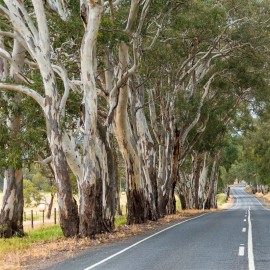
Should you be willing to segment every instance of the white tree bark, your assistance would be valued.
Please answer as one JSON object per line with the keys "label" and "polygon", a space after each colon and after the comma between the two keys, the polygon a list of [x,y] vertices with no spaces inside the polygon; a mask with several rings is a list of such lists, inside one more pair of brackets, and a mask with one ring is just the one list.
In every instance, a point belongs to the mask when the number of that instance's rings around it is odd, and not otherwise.
{"label": "white tree bark", "polygon": [[70,15],[70,13],[68,9],[68,5],[70,1],[68,0],[45,0],[46,4],[50,7],[50,9],[58,13],[62,20],[67,21]]}
{"label": "white tree bark", "polygon": [[[52,166],[54,170],[56,180],[58,196],[58,201],[60,212],[60,223],[65,236],[73,236],[78,234],[78,221],[77,204],[73,197],[67,164],[62,145],[61,118],[61,111],[60,107],[61,101],[58,91],[53,69],[50,60],[50,43],[49,34],[43,2],[38,0],[32,0],[37,25],[33,22],[24,5],[21,1],[14,1],[12,2],[5,0],[5,3],[9,11],[8,15],[13,26],[20,37],[24,39],[26,48],[32,57],[36,62],[40,71],[43,81],[45,95],[45,99],[41,98],[38,93],[28,88],[20,86],[11,86],[9,89],[21,92],[33,97],[42,107],[46,119],[47,131],[47,135],[52,155]],[[4,85],[0,84],[0,88],[8,88]]]}
{"label": "white tree bark", "polygon": [[[156,152],[154,142],[150,133],[148,125],[144,111],[144,88],[139,86],[139,89],[133,90],[135,97],[135,108],[133,108],[136,117],[136,121],[137,145],[137,149],[140,160],[141,172],[141,176],[144,181],[144,186],[145,196],[148,200],[149,210],[148,218],[152,220],[157,220],[159,216],[158,210],[157,199],[157,190],[156,157]],[[138,83],[141,83],[138,78]]]}
{"label": "white tree bark", "polygon": [[[141,223],[145,222],[147,218],[147,214],[146,199],[144,195],[143,186],[141,179],[140,162],[139,157],[137,152],[136,143],[133,136],[129,121],[128,114],[128,104],[129,88],[127,80],[124,85],[120,88],[118,97],[118,101],[115,113],[114,121],[115,123],[115,131],[120,149],[124,160],[126,165],[127,188],[128,210],[128,216],[127,221],[129,224],[136,223]],[[129,57],[128,50],[128,46],[122,41],[120,44],[119,48],[120,78],[128,69],[128,61]]]}
{"label": "white tree bark", "polygon": [[85,31],[81,47],[81,79],[83,86],[84,94],[83,98],[84,102],[84,131],[83,154],[84,161],[83,178],[81,179],[79,187],[80,191],[80,206],[79,210],[80,216],[80,235],[85,236],[93,236],[98,229],[96,225],[95,200],[96,192],[96,169],[95,160],[96,162],[95,148],[97,128],[97,91],[95,81],[95,76],[96,60],[95,49],[97,36],[104,4],[102,0],[94,1],[81,1],[81,14],[85,27]]}
{"label": "white tree bark", "polygon": [[[19,235],[23,235],[23,207],[24,203],[23,198],[23,182],[22,167],[18,165],[15,167],[9,164],[4,173],[4,181],[3,202],[0,214],[0,236],[5,237],[10,237],[16,234]],[[15,40],[13,45],[12,58],[12,62],[15,64],[10,66],[9,78],[14,80],[16,82],[20,82],[20,78],[16,74],[23,69],[25,54],[25,50],[19,42]],[[22,116],[21,113],[15,113],[11,111],[7,117],[7,125],[9,132],[10,139],[13,142],[20,131],[21,127]],[[8,98],[7,101],[10,103],[16,104],[16,106],[20,106],[21,99],[19,95],[16,93],[14,98],[11,103]],[[2,62],[6,67],[4,67],[3,72],[6,73],[4,69],[8,70],[7,69],[7,63]],[[3,77],[6,77],[5,73]],[[10,148],[9,151],[13,151]],[[16,70],[13,68],[16,67]],[[18,160],[20,159],[18,156]]]}

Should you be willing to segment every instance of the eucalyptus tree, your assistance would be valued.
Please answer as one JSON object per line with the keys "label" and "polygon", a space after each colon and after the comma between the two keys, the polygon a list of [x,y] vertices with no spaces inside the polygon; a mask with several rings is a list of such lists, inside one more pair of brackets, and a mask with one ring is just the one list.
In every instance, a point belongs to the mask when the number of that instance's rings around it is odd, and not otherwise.
{"label": "eucalyptus tree", "polygon": [[[158,22],[162,20],[163,14],[154,15],[153,11],[159,3],[151,3],[151,1],[147,1],[140,3],[140,1],[131,1],[130,8],[123,2],[123,8],[116,10],[111,10],[104,19],[101,32],[104,36],[103,40],[105,44],[103,56],[103,62],[104,74],[98,77],[100,87],[110,108],[108,113],[107,122],[109,126],[112,126],[121,152],[125,163],[127,183],[127,197],[128,223],[139,223],[144,222],[148,219],[156,220],[159,217],[157,203],[155,153],[154,144],[145,114],[144,105],[144,101],[145,90],[142,85],[143,77],[139,69],[144,50],[151,50],[151,47],[155,42],[160,32],[160,26]],[[110,35],[106,34],[107,25],[111,25]],[[123,23],[126,28],[121,28]]]}
{"label": "eucalyptus tree", "polygon": [[[3,200],[0,215],[0,224],[1,228],[0,233],[0,237],[10,237],[14,235],[23,235],[23,208],[24,200],[23,202],[22,163],[22,154],[20,142],[18,137],[22,124],[22,117],[20,108],[21,98],[20,94],[16,94],[12,97],[10,97],[5,93],[1,96],[8,107],[6,117],[6,128],[8,129],[9,137],[4,146],[2,151],[8,154],[5,148],[8,148],[9,154],[6,158],[5,162]],[[0,73],[1,79],[11,79],[18,83],[22,82],[22,76],[18,75],[22,71],[25,55],[25,50],[21,44],[17,41],[14,41],[11,57],[14,65],[9,67],[7,61],[1,58],[2,66]],[[0,42],[0,49],[4,48],[4,42]],[[1,124],[5,126],[5,123]]]}
{"label": "eucalyptus tree", "polygon": [[[35,75],[42,83],[41,87],[37,87],[28,80],[28,85],[20,85],[8,83],[0,83],[0,90],[20,92],[33,98],[39,105],[43,111],[45,117],[47,129],[47,136],[51,153],[50,159],[55,174],[60,212],[61,226],[65,236],[71,236],[79,234],[83,236],[91,236],[100,231],[113,229],[114,210],[113,206],[115,199],[113,194],[114,186],[114,167],[108,139],[108,129],[104,127],[104,114],[98,110],[98,90],[96,86],[97,64],[96,44],[102,12],[109,10],[113,11],[122,1],[103,3],[103,1],[80,1],[80,12],[84,27],[84,32],[81,44],[79,47],[81,56],[76,71],[72,73],[64,66],[62,57],[63,53],[61,49],[55,47],[58,35],[51,31],[54,26],[54,19],[44,8],[43,2],[33,0],[31,5],[27,5],[20,1],[9,2],[4,0],[5,5],[0,6],[1,11],[10,23],[9,27],[17,30],[14,34],[7,31],[0,32],[4,38],[18,40],[27,52],[27,58],[24,62],[26,67],[34,71],[30,76]],[[66,123],[66,105],[71,89],[81,94],[81,119],[80,124],[72,119],[68,127]],[[127,32],[132,32],[133,24],[137,21],[138,5],[137,1],[132,1],[128,14]],[[46,3],[64,19],[68,18],[69,13],[62,1],[50,1]],[[77,179],[79,190],[79,212],[72,192],[68,167],[70,167]],[[128,78],[133,74],[130,70],[124,70],[124,76],[120,78],[111,90],[111,99],[114,103],[114,95]],[[145,213],[132,213],[130,206],[130,222],[140,222],[145,220]],[[134,37],[134,66],[131,70],[137,67],[137,41]],[[12,63],[8,50],[1,50],[1,57]],[[142,16],[147,12],[149,2],[145,1]],[[135,204],[130,200],[134,207],[142,209],[139,205],[140,194]],[[140,185],[140,178],[131,181],[133,186]],[[72,37],[66,42],[70,45],[73,41]],[[141,217],[133,218],[133,214]],[[75,78],[70,80],[70,74]],[[73,61],[77,61],[76,54]],[[131,190],[136,196],[136,191]],[[72,56],[68,55],[70,61]]]}
{"label": "eucalyptus tree", "polygon": [[[181,174],[181,167],[196,145],[209,139],[203,135],[211,124],[213,115],[205,112],[222,105],[222,94],[227,107],[223,107],[224,111],[220,112],[218,121],[231,122],[225,115],[232,110],[231,118],[237,110],[234,108],[249,97],[249,102],[258,95],[261,84],[258,75],[259,67],[267,64],[267,59],[262,46],[267,43],[267,37],[260,35],[267,31],[265,15],[254,11],[261,10],[262,6],[255,1],[249,1],[248,5],[241,1],[240,6],[233,6],[233,3],[225,1],[215,2],[190,1],[179,4],[172,3],[172,9],[167,23],[162,32],[152,53],[146,56],[143,61],[145,70],[149,75],[147,86],[151,127],[159,148],[158,163],[158,183],[159,205],[162,213],[175,213],[175,206],[174,191],[177,181],[182,179]],[[198,207],[199,177],[194,175],[194,185],[190,185],[193,206],[195,200]],[[202,153],[194,155],[194,171],[198,164],[208,164],[204,160],[208,155]],[[213,182],[214,187],[210,189],[208,198],[212,196],[216,184],[217,174],[213,172]],[[179,190],[186,190],[186,181],[184,181]],[[255,55],[254,62],[250,62],[251,54]],[[227,83],[227,88],[221,89],[222,85]],[[253,13],[251,17],[246,17],[249,12]],[[266,77],[260,76],[263,82]],[[216,159],[220,156],[217,152]],[[228,99],[231,103],[226,103]],[[153,69],[148,67],[152,65]]]}
{"label": "eucalyptus tree", "polygon": [[155,61],[155,68],[150,71],[151,82],[148,97],[151,123],[159,149],[158,184],[159,204],[162,214],[176,212],[175,204],[174,191],[179,175],[179,167],[192,148],[205,127],[208,118],[202,118],[202,108],[213,92],[210,87],[217,77],[222,76],[223,69],[216,69],[216,63],[219,58],[225,59],[235,50],[242,46],[237,42],[228,39],[228,27],[226,23],[227,17],[223,8],[216,5],[212,2],[191,1],[180,5],[172,4],[165,29],[162,33],[155,50],[145,61],[148,65],[149,61]]}

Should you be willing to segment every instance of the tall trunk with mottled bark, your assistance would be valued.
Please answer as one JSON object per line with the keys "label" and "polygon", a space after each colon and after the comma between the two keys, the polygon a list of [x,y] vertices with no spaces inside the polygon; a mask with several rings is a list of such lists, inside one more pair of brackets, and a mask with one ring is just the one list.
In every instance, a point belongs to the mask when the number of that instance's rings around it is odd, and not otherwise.
{"label": "tall trunk with mottled bark", "polygon": [[202,168],[200,174],[199,182],[198,199],[198,207],[199,209],[203,209],[204,205],[204,201],[206,196],[207,196],[206,191],[206,187],[208,184],[208,176],[209,158],[209,154],[210,153],[206,152],[204,153],[203,154],[203,163]]}
{"label": "tall trunk with mottled bark", "polygon": [[178,129],[177,128],[174,132],[174,144],[171,162],[172,166],[172,171],[170,184],[168,192],[168,196],[167,211],[168,214],[175,214],[176,212],[176,206],[175,193],[175,189],[177,181],[179,174],[178,175],[179,171],[178,172],[179,167],[180,149],[180,133]]}
{"label": "tall trunk with mottled bark", "polygon": [[115,205],[116,183],[116,169],[113,152],[111,145],[112,141],[111,137],[108,133],[107,128],[98,123],[98,135],[96,148],[97,170],[97,183],[96,202],[97,224],[97,232],[109,232],[114,229]]}
{"label": "tall trunk with mottled bark", "polygon": [[24,234],[23,229],[23,195],[22,174],[22,170],[20,169],[15,170],[12,166],[5,170],[4,181],[3,198],[3,202],[1,211],[0,216],[0,237],[4,237],[6,238],[11,237],[15,235],[17,236],[21,236]]}
{"label": "tall trunk with mottled bark", "polygon": [[[131,111],[131,115],[135,116],[132,124],[136,127],[136,133],[137,149],[140,160],[141,177],[144,188],[145,195],[149,209],[148,215],[148,219],[152,220],[156,220],[159,218],[158,203],[157,191],[156,156],[156,152],[154,142],[151,135],[146,118],[144,111],[144,89],[142,86],[135,90],[132,86]],[[138,77],[139,86],[141,83]]]}
{"label": "tall trunk with mottled bark", "polygon": [[[2,208],[0,214],[0,237],[11,237],[14,235],[23,235],[23,207],[24,203],[23,196],[23,184],[22,180],[23,176],[22,171],[22,157],[17,157],[18,162],[16,167],[9,165],[4,174],[4,182],[3,199]],[[13,64],[10,68],[10,72],[9,77],[10,78],[17,82],[20,82],[20,79],[15,75],[22,70],[24,62],[25,54],[25,50],[19,42],[15,40],[14,43],[12,56]],[[9,130],[10,141],[14,141],[18,135],[21,129],[21,125],[22,117],[19,112],[10,112],[7,121],[7,126]],[[16,106],[20,106],[21,97],[16,93],[13,101]],[[7,63],[1,62],[3,63],[2,69],[0,72],[2,79],[4,79],[5,75],[4,69],[7,69]],[[9,147],[13,147],[10,144]]]}
{"label": "tall trunk with mottled bark", "polygon": [[97,170],[96,167],[96,156],[95,149],[97,129],[97,92],[95,82],[96,56],[95,51],[96,41],[103,9],[103,0],[93,1],[89,1],[81,0],[80,5],[81,16],[85,27],[85,31],[81,47],[81,80],[83,85],[84,127],[83,156],[83,176],[79,183],[80,201],[79,213],[80,219],[80,236],[94,236],[96,232],[102,231],[98,216],[103,214],[98,212],[99,210],[98,200],[101,198],[96,198],[96,194],[102,194],[102,179],[96,177]]}
{"label": "tall trunk with mottled bark", "polygon": [[208,190],[206,199],[204,203],[204,207],[205,209],[216,208],[217,206],[217,197],[216,199],[217,191],[218,173],[220,159],[221,157],[221,152],[219,149],[215,155],[214,154],[210,178],[209,181],[209,188]]}
{"label": "tall trunk with mottled bark", "polygon": [[[17,32],[20,39],[24,39],[24,45],[28,50],[31,56],[35,59],[40,71],[42,77],[45,93],[45,98],[43,98],[37,93],[32,90],[26,90],[27,94],[31,92],[30,96],[34,97],[35,99],[43,109],[46,120],[47,132],[47,136],[52,155],[52,166],[55,174],[57,190],[60,215],[60,224],[65,236],[75,236],[78,232],[78,216],[76,200],[73,197],[68,168],[62,145],[62,137],[63,137],[61,124],[62,108],[61,99],[58,92],[56,80],[50,60],[50,47],[49,32],[43,2],[36,0],[32,0],[36,20],[36,24],[32,21],[25,11],[25,7],[23,3],[19,1],[12,2],[5,0],[5,3],[10,12],[10,19]],[[27,24],[31,30],[23,23],[27,20]]]}
{"label": "tall trunk with mottled bark", "polygon": [[[128,100],[129,90],[128,81],[126,81],[119,90],[118,103],[115,112],[114,120],[116,129],[115,131],[122,155],[125,162],[126,167],[127,187],[127,207],[128,213],[127,220],[128,224],[141,223],[145,222],[147,219],[148,208],[147,207],[147,202],[143,188],[143,184],[141,181],[140,160],[137,152],[136,143],[133,136],[129,121],[127,109],[128,105]],[[128,68],[128,46],[123,42],[121,42],[119,48],[119,56],[120,68],[121,72],[120,76],[126,72]]]}

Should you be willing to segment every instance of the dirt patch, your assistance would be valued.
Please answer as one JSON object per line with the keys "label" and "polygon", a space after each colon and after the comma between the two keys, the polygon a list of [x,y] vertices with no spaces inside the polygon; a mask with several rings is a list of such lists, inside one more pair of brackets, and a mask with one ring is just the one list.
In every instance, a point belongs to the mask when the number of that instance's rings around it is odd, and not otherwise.
{"label": "dirt patch", "polygon": [[96,239],[82,238],[76,238],[68,239],[64,238],[56,241],[43,243],[37,243],[24,250],[20,250],[13,254],[6,255],[0,262],[0,270],[35,269],[35,270],[47,268],[68,258],[71,258],[80,254],[81,252],[91,248],[110,243],[147,232],[157,230],[171,223],[198,215],[204,213],[213,212],[218,210],[200,211],[202,210],[189,210],[180,212],[175,215],[169,215],[156,221],[157,222],[149,221],[145,224],[131,225],[125,225],[117,227],[115,232],[97,235]]}
{"label": "dirt patch", "polygon": [[256,194],[255,192],[255,197],[258,198],[263,205],[269,208],[270,206],[270,193],[265,194],[265,195],[261,193],[257,192]]}

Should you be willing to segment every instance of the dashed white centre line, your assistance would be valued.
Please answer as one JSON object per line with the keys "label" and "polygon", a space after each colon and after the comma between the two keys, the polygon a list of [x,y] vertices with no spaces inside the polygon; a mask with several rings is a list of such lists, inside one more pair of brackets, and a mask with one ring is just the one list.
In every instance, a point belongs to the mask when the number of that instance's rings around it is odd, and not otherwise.
{"label": "dashed white centre line", "polygon": [[246,219],[242,220],[245,222],[246,222]]}
{"label": "dashed white centre line", "polygon": [[255,270],[254,258],[253,249],[252,231],[252,227],[250,215],[250,208],[249,206],[248,215],[248,256],[249,266],[249,270]]}
{"label": "dashed white centre line", "polygon": [[242,232],[246,232],[246,228],[244,228],[243,227]]}
{"label": "dashed white centre line", "polygon": [[245,251],[245,247],[244,246],[240,246],[239,249],[238,256],[244,256]]}

